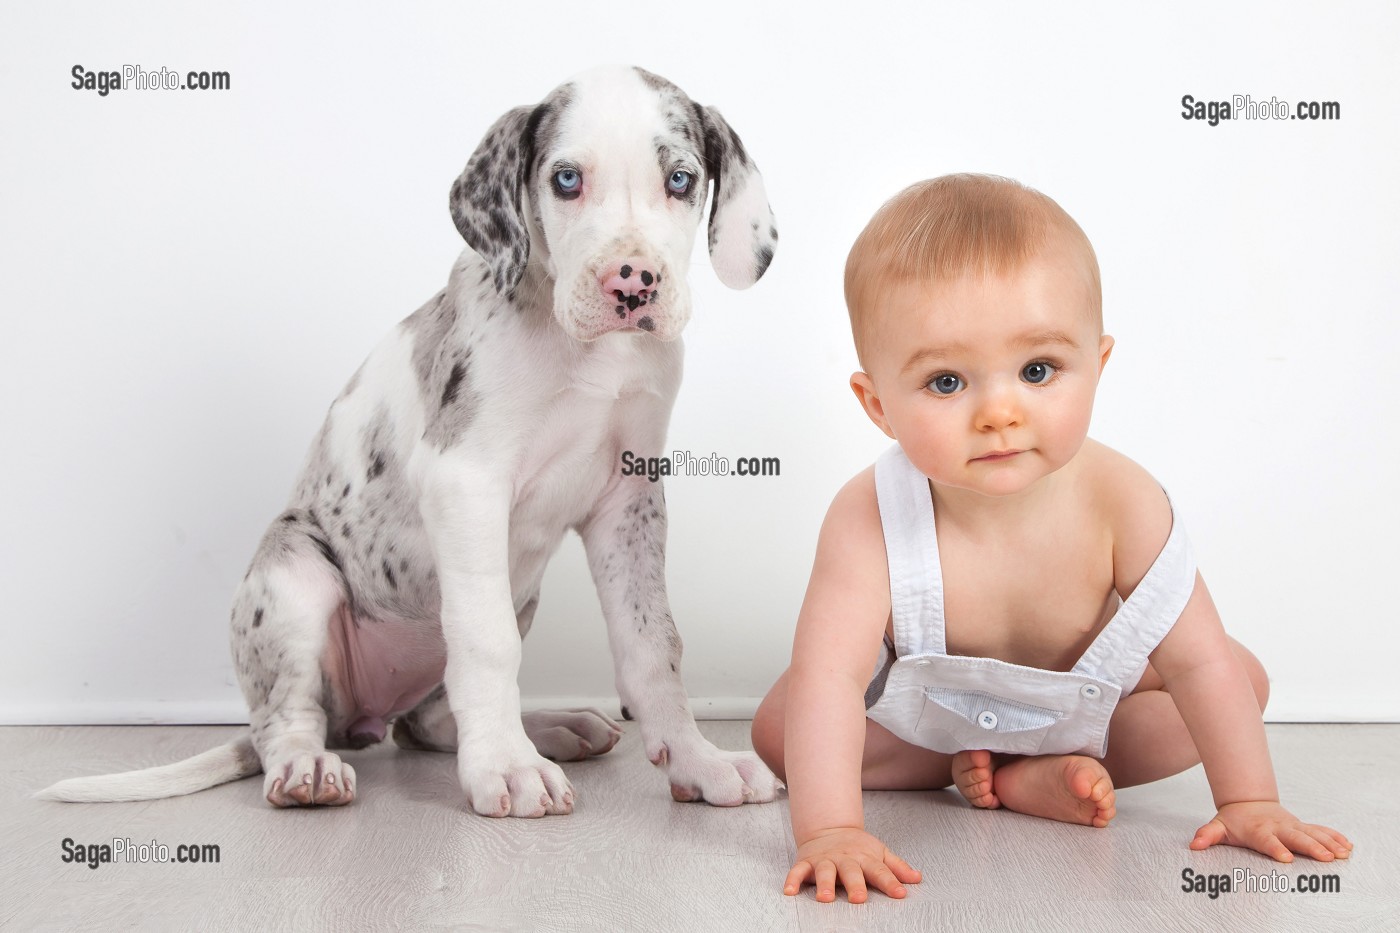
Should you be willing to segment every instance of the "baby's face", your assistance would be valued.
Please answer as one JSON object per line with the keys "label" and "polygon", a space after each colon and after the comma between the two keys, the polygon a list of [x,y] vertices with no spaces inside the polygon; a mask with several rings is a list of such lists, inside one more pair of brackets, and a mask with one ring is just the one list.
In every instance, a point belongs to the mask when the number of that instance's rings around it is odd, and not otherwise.
{"label": "baby's face", "polygon": [[[1087,434],[1098,379],[1112,345],[1091,309],[1089,284],[1078,260],[1064,249],[1050,249],[1011,274],[1000,276],[969,275],[951,282],[907,285],[894,290],[880,313],[878,329],[867,354],[869,373],[853,376],[853,385],[874,422],[899,442],[913,463],[936,483],[993,496],[1014,495],[1068,463],[1079,450]],[[871,386],[867,393],[861,391],[862,376]]]}

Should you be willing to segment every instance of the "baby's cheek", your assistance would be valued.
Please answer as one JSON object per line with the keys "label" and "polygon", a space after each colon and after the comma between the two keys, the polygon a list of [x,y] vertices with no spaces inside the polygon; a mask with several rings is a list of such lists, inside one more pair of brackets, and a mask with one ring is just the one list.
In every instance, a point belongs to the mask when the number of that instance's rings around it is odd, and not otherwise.
{"label": "baby's cheek", "polygon": [[1067,407],[1055,417],[1054,438],[1050,445],[1057,452],[1057,459],[1067,462],[1078,452],[1087,436],[1092,414],[1092,394],[1081,404]]}

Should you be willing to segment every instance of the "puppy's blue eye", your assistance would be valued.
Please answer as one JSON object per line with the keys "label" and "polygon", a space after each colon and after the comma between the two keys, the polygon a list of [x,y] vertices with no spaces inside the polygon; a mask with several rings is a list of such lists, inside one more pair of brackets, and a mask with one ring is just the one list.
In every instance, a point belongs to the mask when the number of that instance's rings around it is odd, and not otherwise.
{"label": "puppy's blue eye", "polygon": [[1021,372],[1021,377],[1025,382],[1035,385],[1045,384],[1056,372],[1056,366],[1044,361],[1036,361],[1026,365]]}
{"label": "puppy's blue eye", "polygon": [[581,174],[575,169],[560,169],[554,176],[555,187],[562,193],[569,194],[577,193],[581,187]]}
{"label": "puppy's blue eye", "polygon": [[944,395],[950,395],[954,394],[964,387],[963,380],[957,375],[950,373],[944,373],[936,376],[929,382],[928,387],[937,394]]}
{"label": "puppy's blue eye", "polygon": [[673,194],[678,195],[683,195],[688,192],[693,182],[693,177],[689,172],[678,170],[670,175],[667,184],[668,191]]}

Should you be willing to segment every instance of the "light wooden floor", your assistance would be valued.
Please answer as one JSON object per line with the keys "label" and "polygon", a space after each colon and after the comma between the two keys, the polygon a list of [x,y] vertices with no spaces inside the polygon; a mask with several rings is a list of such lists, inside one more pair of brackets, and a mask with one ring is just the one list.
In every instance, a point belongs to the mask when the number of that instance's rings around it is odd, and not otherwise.
{"label": "light wooden floor", "polygon": [[[372,930],[439,928],[487,931],[728,931],[1000,929],[1012,931],[1121,929],[1180,930],[1400,929],[1400,780],[1400,725],[1273,725],[1268,730],[1285,801],[1299,816],[1332,825],[1350,836],[1357,848],[1349,863],[1276,865],[1261,857],[1228,847],[1194,854],[1185,847],[1196,827],[1213,813],[1201,769],[1150,786],[1119,791],[1119,816],[1106,831],[1063,825],[1003,811],[975,811],[950,792],[865,794],[868,825],[926,875],[903,903],[875,894],[867,905],[817,904],[809,887],[796,899],[780,894],[793,851],[786,802],[724,810],[671,801],[666,783],[642,756],[634,725],[619,746],[603,758],[565,766],[580,798],[575,815],[533,821],[487,820],[463,810],[451,756],[394,750],[391,744],[349,755],[358,772],[363,797],[344,810],[274,811],[260,800],[260,777],[194,795],[149,803],[79,805],[32,801],[27,794],[61,777],[149,766],[201,751],[236,731],[231,727],[11,727],[0,729],[0,784],[4,861],[0,879],[0,926],[7,929]],[[84,842],[218,843],[219,864],[108,864],[95,870],[61,861],[63,838]],[[1198,872],[1338,876],[1340,894],[1230,893],[1215,898],[1181,891],[1183,868]],[[706,722],[701,729],[722,747],[748,747],[747,722]]]}

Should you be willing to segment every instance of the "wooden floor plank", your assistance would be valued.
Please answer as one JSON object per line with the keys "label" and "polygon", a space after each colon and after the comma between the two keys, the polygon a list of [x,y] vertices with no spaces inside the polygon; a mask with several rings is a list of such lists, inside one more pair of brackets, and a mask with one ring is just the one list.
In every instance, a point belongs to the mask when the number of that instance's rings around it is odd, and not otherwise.
{"label": "wooden floor plank", "polygon": [[[0,925],[7,929],[334,929],[338,931],[439,928],[500,931],[796,931],[1002,928],[1007,930],[1172,929],[1222,925],[1242,931],[1296,928],[1379,930],[1400,928],[1396,870],[1400,865],[1400,725],[1270,725],[1268,730],[1285,803],[1302,817],[1336,826],[1358,845],[1351,863],[1278,865],[1238,849],[1186,850],[1194,829],[1213,814],[1201,768],[1156,784],[1119,791],[1119,815],[1107,831],[1069,826],[1002,811],[975,811],[950,792],[865,794],[868,825],[926,875],[902,903],[874,895],[866,905],[817,904],[810,888],[790,899],[779,889],[794,852],[786,802],[728,810],[671,801],[664,777],[646,762],[634,724],[617,748],[604,757],[564,766],[580,797],[574,816],[530,821],[483,819],[464,810],[452,756],[379,747],[351,754],[363,795],[351,808],[277,812],[260,801],[260,780],[246,780],[186,797],[142,803],[75,805],[30,800],[29,794],[58,778],[162,763],[201,751],[234,735],[233,727],[0,727],[0,794],[4,817],[4,869],[0,876]],[[95,869],[61,862],[63,838],[82,843],[216,843],[222,859],[216,864],[105,864]],[[1328,894],[1228,893],[1215,898],[1181,891],[1186,867],[1200,874],[1336,875],[1343,890]],[[746,722],[704,722],[701,729],[724,748],[748,747]]]}

